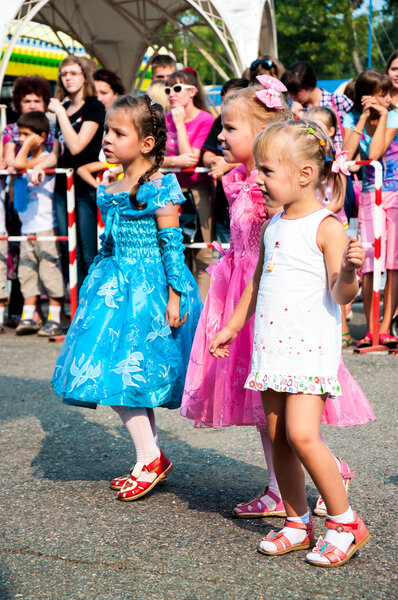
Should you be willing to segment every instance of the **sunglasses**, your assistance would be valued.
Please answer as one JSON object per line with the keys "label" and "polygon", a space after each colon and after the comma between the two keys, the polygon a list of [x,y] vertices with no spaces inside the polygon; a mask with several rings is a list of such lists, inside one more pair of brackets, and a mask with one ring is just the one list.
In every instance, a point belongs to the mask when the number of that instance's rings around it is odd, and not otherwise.
{"label": "sunglasses", "polygon": [[165,90],[166,95],[170,95],[171,91],[176,92],[174,93],[179,93],[184,90],[189,89],[195,88],[195,86],[186,84],[176,84],[171,87],[169,86],[165,86],[164,90]]}
{"label": "sunglasses", "polygon": [[275,63],[271,60],[269,59],[265,59],[261,60],[257,59],[251,63],[250,68],[252,70],[256,69],[260,64],[262,68],[266,70],[271,70],[272,68],[276,68],[276,67]]}

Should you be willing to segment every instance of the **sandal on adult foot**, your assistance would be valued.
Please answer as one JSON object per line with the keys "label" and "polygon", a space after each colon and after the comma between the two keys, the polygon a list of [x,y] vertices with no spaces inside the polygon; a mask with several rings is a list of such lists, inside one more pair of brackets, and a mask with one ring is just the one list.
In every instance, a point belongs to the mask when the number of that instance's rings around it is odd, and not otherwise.
{"label": "sandal on adult foot", "polygon": [[[329,568],[339,567],[346,563],[351,558],[353,554],[368,543],[370,539],[370,535],[367,530],[365,525],[354,511],[354,521],[351,523],[338,523],[327,518],[325,522],[327,528],[335,530],[340,533],[343,532],[352,533],[354,537],[354,541],[345,553],[336,546],[325,542],[321,536],[315,547],[310,554],[307,555],[306,559],[308,563],[314,566]],[[327,558],[327,562],[317,560],[317,555]]]}
{"label": "sandal on adult foot", "polygon": [[[118,491],[123,487],[126,482],[132,475],[133,470],[135,465],[133,465],[127,474],[124,475],[119,477],[114,478],[110,483],[111,490],[112,489]],[[167,482],[167,476],[165,476],[159,483],[163,484]],[[161,457],[165,456],[161,450]]]}
{"label": "sandal on adult foot", "polygon": [[[238,518],[257,518],[274,516],[287,517],[282,499],[272,492],[267,486],[259,496],[250,501],[245,503],[243,502],[238,504],[233,510],[232,515]],[[265,503],[260,499],[265,496],[268,496],[271,500],[275,502],[275,509],[269,509]]]}
{"label": "sandal on adult foot", "polygon": [[[355,473],[350,471],[349,466],[343,460],[338,457],[336,457],[340,464],[339,468],[343,481],[346,493],[348,496],[348,490],[352,479],[355,475]],[[327,511],[326,506],[322,497],[323,496],[318,496],[315,507],[313,510],[313,514],[320,516],[327,516]]]}
{"label": "sandal on adult foot", "polygon": [[[161,452],[161,456],[147,465],[137,462],[130,476],[118,493],[118,498],[123,501],[133,501],[138,499],[146,494],[150,491],[162,480],[164,480],[173,468],[173,465],[169,459]],[[155,474],[155,479],[152,481],[146,481],[140,478],[140,476],[143,472]]]}
{"label": "sandal on adult foot", "polygon": [[[280,555],[299,550],[309,549],[313,546],[314,536],[314,531],[312,518],[311,516],[308,524],[285,520],[284,527],[296,529],[306,530],[307,534],[303,541],[293,545],[286,536],[281,532],[275,533],[272,529],[268,534],[260,543],[257,551],[265,555],[272,556]],[[276,551],[268,551],[263,549],[260,544],[264,541],[271,542],[276,546]]]}
{"label": "sandal on adult foot", "polygon": [[370,332],[368,332],[362,339],[357,342],[357,347],[360,348],[368,347],[372,346],[373,340],[373,334]]}
{"label": "sandal on adult foot", "polygon": [[379,336],[379,343],[386,346],[391,349],[393,349],[397,348],[398,344],[398,338],[388,333],[380,333]]}
{"label": "sandal on adult foot", "polygon": [[350,332],[347,332],[342,334],[342,349],[348,348],[349,347],[354,343],[354,339],[351,337]]}

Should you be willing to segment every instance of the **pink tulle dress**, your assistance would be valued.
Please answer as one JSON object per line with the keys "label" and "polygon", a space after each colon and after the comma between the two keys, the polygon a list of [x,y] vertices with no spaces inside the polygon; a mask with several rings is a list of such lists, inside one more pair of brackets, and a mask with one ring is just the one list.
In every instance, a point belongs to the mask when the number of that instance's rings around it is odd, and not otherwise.
{"label": "pink tulle dress", "polygon": [[[181,415],[195,421],[194,426],[216,428],[234,425],[260,425],[266,422],[262,406],[260,392],[243,388],[250,371],[254,329],[254,317],[246,324],[231,347],[228,359],[213,358],[208,350],[212,339],[229,320],[247,284],[253,276],[258,259],[261,228],[268,215],[264,200],[255,183],[257,172],[253,171],[248,177],[244,165],[240,165],[222,178],[223,186],[230,206],[231,247],[221,259],[210,266],[208,271],[211,275],[210,286],[196,332],[189,362],[181,408]],[[374,414],[361,388],[349,372],[341,359],[338,376],[342,391],[342,396],[327,399],[321,421],[336,426],[359,425],[375,419]]]}

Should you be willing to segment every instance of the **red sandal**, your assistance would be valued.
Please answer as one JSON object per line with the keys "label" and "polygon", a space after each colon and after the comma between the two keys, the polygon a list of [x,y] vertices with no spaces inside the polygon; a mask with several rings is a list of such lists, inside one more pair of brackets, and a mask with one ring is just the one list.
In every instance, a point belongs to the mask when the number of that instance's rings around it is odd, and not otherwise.
{"label": "red sandal", "polygon": [[312,516],[308,524],[285,520],[284,527],[306,530],[307,534],[304,540],[300,543],[296,544],[292,544],[286,536],[281,532],[275,533],[272,529],[262,541],[269,541],[276,545],[277,550],[274,552],[266,551],[261,548],[261,541],[257,551],[265,555],[272,556],[280,555],[299,550],[309,549],[313,546],[314,536],[315,535],[313,525]]}
{"label": "red sandal", "polygon": [[[143,465],[142,463],[136,463],[133,471],[128,479],[118,493],[118,498],[123,501],[133,501],[138,499],[148,493],[156,485],[166,478],[173,468],[173,465],[163,452],[161,452],[161,456],[147,465]],[[140,480],[140,475],[143,471],[156,474],[155,479],[151,482]]]}
{"label": "red sandal", "polygon": [[[135,465],[133,465],[127,474],[124,475],[119,477],[114,478],[110,483],[111,490],[112,489],[118,491],[122,488],[128,479],[131,478],[133,470]],[[167,482],[167,476],[165,476],[159,483],[163,484]],[[165,456],[161,450],[161,457]]]}
{"label": "red sandal", "polygon": [[326,563],[306,558],[307,562],[314,566],[329,568],[333,568],[341,566],[347,562],[351,558],[353,554],[368,543],[370,539],[370,535],[367,530],[365,525],[354,511],[354,521],[351,523],[338,523],[327,518],[325,522],[327,528],[335,530],[338,532],[346,532],[354,534],[354,541],[345,553],[335,546],[324,541],[322,537],[319,538],[315,547],[312,552],[327,558],[330,562]]}

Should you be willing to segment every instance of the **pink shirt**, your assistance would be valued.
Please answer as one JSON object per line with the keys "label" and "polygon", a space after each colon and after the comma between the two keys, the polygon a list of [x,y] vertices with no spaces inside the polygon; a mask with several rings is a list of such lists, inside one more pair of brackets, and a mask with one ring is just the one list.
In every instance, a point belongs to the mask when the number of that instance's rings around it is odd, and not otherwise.
{"label": "pink shirt", "polygon": [[[215,119],[213,115],[205,111],[200,111],[198,115],[191,121],[185,123],[189,142],[193,148],[201,149],[205,141]],[[182,153],[178,149],[177,132],[171,113],[165,115],[167,131],[166,156],[176,156]],[[177,178],[182,187],[193,187],[207,180],[208,174],[195,174],[178,173]]]}

